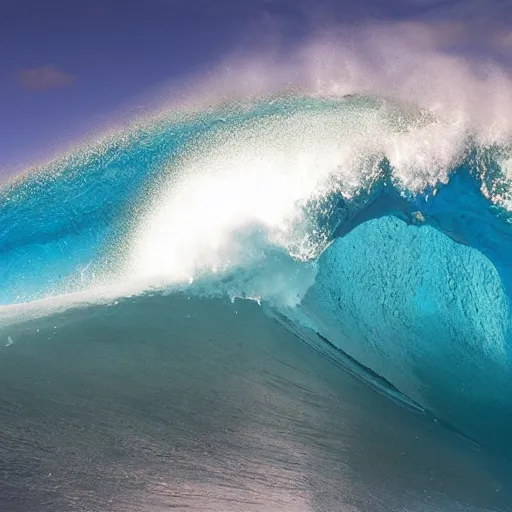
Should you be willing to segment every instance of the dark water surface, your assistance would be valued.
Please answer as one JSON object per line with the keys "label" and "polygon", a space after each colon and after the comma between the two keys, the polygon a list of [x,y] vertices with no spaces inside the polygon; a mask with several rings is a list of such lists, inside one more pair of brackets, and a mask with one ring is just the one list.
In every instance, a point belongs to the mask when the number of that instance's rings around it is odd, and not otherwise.
{"label": "dark water surface", "polygon": [[268,317],[255,302],[192,298],[180,294],[126,299],[114,306],[92,306],[0,328],[0,511],[5,512],[114,512],[180,510],[215,511],[409,511],[511,511],[512,502],[512,478],[504,464],[424,415],[412,412],[365,386]]}

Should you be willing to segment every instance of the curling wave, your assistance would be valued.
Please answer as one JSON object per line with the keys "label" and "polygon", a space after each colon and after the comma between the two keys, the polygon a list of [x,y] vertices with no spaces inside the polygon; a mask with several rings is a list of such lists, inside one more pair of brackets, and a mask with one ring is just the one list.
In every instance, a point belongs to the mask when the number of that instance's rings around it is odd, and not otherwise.
{"label": "curling wave", "polygon": [[[0,191],[0,318],[5,326],[28,314],[39,314],[56,307],[68,307],[74,301],[102,300],[155,289],[256,299],[307,342],[339,359],[352,371],[407,404],[430,413],[477,442],[512,451],[507,434],[512,425],[511,321],[510,317],[512,238],[510,223],[510,179],[512,152],[504,140],[482,142],[477,132],[428,110],[370,96],[348,96],[328,99],[294,95],[250,103],[233,104],[197,114],[174,115],[143,122],[8,183]],[[70,293],[76,299],[54,299]]]}

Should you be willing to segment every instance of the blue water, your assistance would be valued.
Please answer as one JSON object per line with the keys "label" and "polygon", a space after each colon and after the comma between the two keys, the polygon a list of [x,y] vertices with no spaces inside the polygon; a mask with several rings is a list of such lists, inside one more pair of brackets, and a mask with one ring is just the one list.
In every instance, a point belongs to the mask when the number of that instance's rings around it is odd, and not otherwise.
{"label": "blue water", "polygon": [[[405,410],[487,452],[502,462],[512,456],[512,351],[511,347],[512,231],[506,202],[495,198],[506,196],[505,147],[479,147],[469,135],[450,161],[451,168],[406,166],[407,176],[425,178],[421,187],[408,185],[396,158],[381,151],[400,140],[404,126],[389,129],[380,146],[360,142],[371,136],[372,117],[394,118],[399,108],[376,99],[351,97],[338,100],[284,99],[147,120],[6,183],[0,191],[0,302],[4,348],[1,357],[20,357],[44,330],[67,325],[65,310],[85,301],[123,325],[123,313],[109,313],[124,295],[139,296],[143,312],[148,290],[160,297],[185,292],[189,297],[221,297],[257,300],[270,318],[276,318],[297,337],[297,347],[306,343],[335,363],[338,372],[349,372]],[[304,161],[288,157],[300,150],[288,139],[279,139],[280,124],[293,135],[298,126],[308,134],[308,118],[314,130],[332,120],[334,141],[347,117],[346,131],[355,130],[370,120],[358,136],[358,158],[329,162],[325,180],[309,186],[307,176],[296,171]],[[272,182],[258,190],[258,171],[251,168],[262,139],[260,169],[265,169],[267,154],[291,167],[282,190]],[[298,218],[278,212],[269,217],[261,213],[263,203],[272,212],[280,193]],[[96,338],[119,336],[106,319]],[[138,318],[140,329],[159,322],[148,312]],[[310,151],[313,159],[328,152],[323,139]],[[353,190],[349,163],[364,175]],[[215,197],[215,182],[231,186],[225,197]],[[233,154],[220,162],[215,147],[228,148]],[[87,331],[87,314],[76,329],[78,339]],[[296,197],[287,197],[287,185],[301,184]],[[68,307],[61,297],[57,306],[52,298],[71,294]],[[212,175],[214,181],[197,184],[194,179]],[[152,215],[168,203],[171,209],[158,216]],[[166,326],[151,337],[163,339]],[[236,136],[247,131],[242,147]],[[434,150],[431,161],[440,161]],[[172,195],[175,189],[183,202]],[[203,195],[194,195],[197,186]]]}

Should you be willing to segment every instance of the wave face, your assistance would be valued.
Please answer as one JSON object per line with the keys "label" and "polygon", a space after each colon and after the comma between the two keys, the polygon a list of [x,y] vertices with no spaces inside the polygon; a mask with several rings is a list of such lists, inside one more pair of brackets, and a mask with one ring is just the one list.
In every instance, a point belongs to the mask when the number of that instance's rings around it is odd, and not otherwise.
{"label": "wave face", "polygon": [[504,141],[483,143],[476,132],[426,110],[370,96],[350,96],[334,99],[290,96],[143,121],[6,184],[0,191],[0,281],[0,316],[10,345],[17,342],[8,327],[74,303],[108,300],[149,291],[183,291],[200,296],[221,295],[257,300],[291,331],[385,393],[416,410],[425,412],[481,445],[510,455],[512,446],[508,433],[512,427],[512,372],[510,299],[512,291],[512,238],[509,177],[512,153]]}
{"label": "wave face", "polygon": [[493,458],[420,414],[414,414],[354,379],[318,351],[312,350],[271,318],[253,301],[197,297],[180,292],[165,296],[159,294],[121,299],[115,306],[91,305],[0,328],[0,340],[10,335],[14,344],[0,348],[1,429],[0,434],[0,492],[3,510],[48,512],[67,511],[151,512],[164,509],[208,511],[332,511],[355,512],[400,510],[419,511],[508,512],[511,503],[510,474],[502,470]]}

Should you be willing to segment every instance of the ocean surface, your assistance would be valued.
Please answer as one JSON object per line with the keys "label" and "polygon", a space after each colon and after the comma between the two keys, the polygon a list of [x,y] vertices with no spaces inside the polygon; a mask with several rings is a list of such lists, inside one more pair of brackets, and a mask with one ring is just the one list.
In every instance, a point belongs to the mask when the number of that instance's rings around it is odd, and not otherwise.
{"label": "ocean surface", "polygon": [[291,94],[248,101],[233,101],[197,110],[179,110],[139,119],[1,185],[0,194],[0,511],[11,512],[211,510],[216,511],[494,511],[512,511],[512,332],[510,300],[512,296],[512,145],[508,132],[477,129],[475,125],[413,105],[371,95],[327,97]]}

